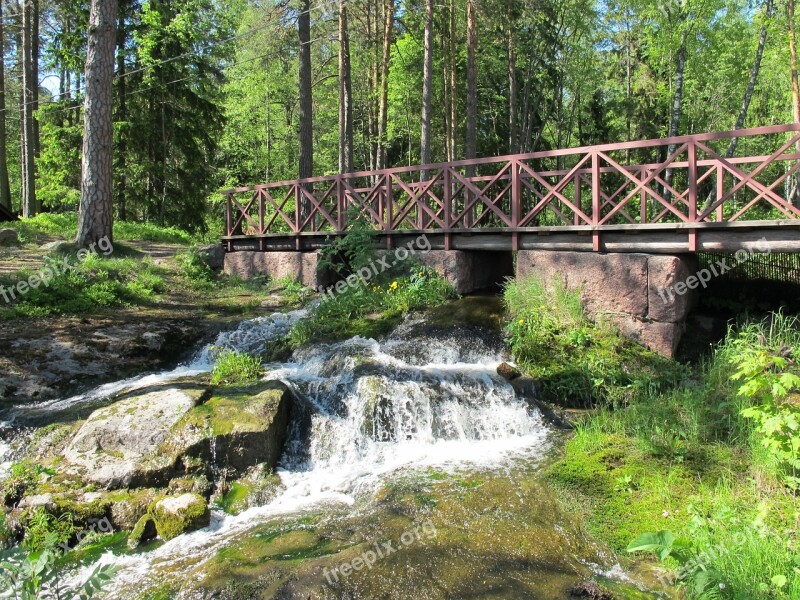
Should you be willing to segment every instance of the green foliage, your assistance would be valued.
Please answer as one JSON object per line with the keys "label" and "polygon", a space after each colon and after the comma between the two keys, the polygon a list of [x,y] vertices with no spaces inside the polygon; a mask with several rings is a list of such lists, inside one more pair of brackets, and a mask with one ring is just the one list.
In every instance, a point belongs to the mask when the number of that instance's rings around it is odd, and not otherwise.
{"label": "green foliage", "polygon": [[599,402],[625,404],[643,389],[658,389],[676,382],[683,372],[680,366],[671,361],[666,360],[625,339],[611,327],[592,323],[584,316],[579,292],[568,291],[559,279],[548,283],[533,277],[509,281],[505,289],[504,298],[511,318],[507,331],[513,356],[535,378],[542,382],[543,390],[548,397],[562,403],[584,406]]}
{"label": "green foliage", "polygon": [[432,269],[408,264],[413,273],[393,279],[380,277],[373,281],[348,287],[342,292],[334,295],[332,299],[326,296],[323,302],[315,308],[310,316],[297,322],[288,336],[294,347],[315,341],[332,341],[359,335],[366,337],[376,337],[389,332],[405,313],[439,305],[455,297],[452,287]]}
{"label": "green foliage", "polygon": [[688,598],[800,598],[800,561],[794,533],[799,514],[793,490],[779,485],[769,474],[773,471],[784,483],[791,470],[774,470],[775,463],[787,465],[763,448],[764,431],[745,414],[750,409],[773,405],[774,393],[792,399],[793,380],[781,377],[794,369],[794,350],[800,341],[795,320],[774,314],[769,320],[732,327],[725,341],[714,350],[713,355],[675,388],[658,391],[642,387],[625,409],[603,410],[578,424],[573,438],[567,442],[565,456],[549,468],[547,476],[566,499],[588,515],[588,529],[618,550],[646,551],[659,555],[671,572],[663,578],[681,586]]}
{"label": "green foliage", "polygon": [[95,568],[84,583],[74,586],[68,586],[61,581],[61,560],[62,554],[58,548],[58,533],[52,533],[43,539],[41,549],[28,551],[18,547],[0,553],[0,594],[20,600],[44,600],[64,598],[73,598],[81,600],[92,598],[105,587],[116,569],[110,565],[102,565]]}
{"label": "green foliage", "polygon": [[211,383],[215,385],[234,385],[254,382],[260,379],[262,371],[262,362],[261,358],[229,349],[222,349],[214,352],[215,362],[211,377]]}
{"label": "green foliage", "polygon": [[375,232],[360,220],[357,220],[351,227],[346,235],[333,238],[323,249],[320,264],[320,268],[328,268],[342,276],[346,276],[370,265],[376,259],[375,246]]}
{"label": "green foliage", "polygon": [[44,551],[54,539],[56,545],[67,544],[76,532],[78,530],[73,523],[73,516],[69,513],[65,513],[59,517],[54,516],[41,507],[37,507],[29,518],[25,528],[25,536],[23,542],[24,547],[32,551]]}
{"label": "green foliage", "polygon": [[193,247],[187,251],[176,256],[176,259],[181,273],[188,281],[192,287],[202,290],[207,290],[214,287],[216,280],[214,272],[210,267],[207,262],[200,254],[197,249]]}
{"label": "green foliage", "polygon": [[779,313],[771,318],[770,331],[764,331],[763,325],[752,326],[739,334],[732,342],[735,351],[730,358],[735,371],[731,377],[733,381],[739,382],[738,395],[754,404],[741,410],[742,416],[755,422],[761,442],[775,462],[778,470],[787,486],[796,491],[800,489],[800,395],[800,367],[797,363],[800,348],[797,344],[800,333],[797,328],[800,324],[796,318],[787,318]]}
{"label": "green foliage", "polygon": [[[159,294],[167,290],[163,277],[163,271],[150,262],[127,258],[105,258],[91,253],[82,263],[74,257],[66,259],[74,268],[70,270],[63,269],[63,260],[45,259],[45,267],[59,273],[52,277],[47,285],[42,284],[23,295],[17,295],[15,302],[0,311],[1,318],[37,317],[55,314],[86,314],[101,308],[148,304]],[[34,273],[19,271],[16,281],[25,281]]]}

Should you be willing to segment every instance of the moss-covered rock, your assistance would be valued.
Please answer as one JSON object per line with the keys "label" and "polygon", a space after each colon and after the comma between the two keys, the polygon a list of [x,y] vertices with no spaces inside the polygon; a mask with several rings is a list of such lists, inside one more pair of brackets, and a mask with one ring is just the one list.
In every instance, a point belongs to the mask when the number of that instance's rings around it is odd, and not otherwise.
{"label": "moss-covered rock", "polygon": [[152,518],[158,536],[164,541],[170,540],[183,533],[187,533],[208,526],[210,522],[210,512],[205,499],[197,494],[188,493],[178,496],[168,496],[154,502],[150,507],[149,514]]}
{"label": "moss-covered rock", "polygon": [[154,518],[149,514],[144,514],[137,522],[128,538],[127,544],[130,549],[135,549],[145,542],[155,538],[157,534]]}
{"label": "moss-covered rock", "polygon": [[163,460],[173,460],[174,464],[182,466],[185,475],[196,476],[204,474],[211,478],[215,472],[223,471],[230,477],[242,476],[249,468],[263,464],[272,469],[277,465],[285,440],[293,398],[291,391],[282,382],[268,381],[242,386],[228,386],[217,388],[209,400],[186,413],[173,429],[168,440],[160,446],[156,454]]}
{"label": "moss-covered rock", "polygon": [[188,380],[136,391],[125,395],[109,406],[95,411],[83,425],[67,447],[64,454],[71,472],[78,473],[84,480],[93,482],[105,488],[112,489],[157,484],[170,469],[169,461],[152,460],[154,452],[170,436],[171,430],[183,415],[204,399],[209,390],[208,386],[192,380]]}

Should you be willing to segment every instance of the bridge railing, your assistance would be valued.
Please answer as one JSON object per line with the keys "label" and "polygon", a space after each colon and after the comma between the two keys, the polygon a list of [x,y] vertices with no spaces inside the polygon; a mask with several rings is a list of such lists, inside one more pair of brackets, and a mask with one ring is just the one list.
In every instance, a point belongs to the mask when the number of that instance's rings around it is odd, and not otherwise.
{"label": "bridge railing", "polygon": [[[613,225],[635,226],[675,223],[695,224],[774,219],[799,219],[800,212],[793,201],[798,195],[800,123],[735,131],[549,151],[500,157],[344,174],[227,190],[226,237],[300,236],[304,234],[343,233],[358,219],[383,232],[424,231],[449,233],[483,228],[517,230],[555,227],[597,229]],[[735,137],[738,153],[730,152]]]}

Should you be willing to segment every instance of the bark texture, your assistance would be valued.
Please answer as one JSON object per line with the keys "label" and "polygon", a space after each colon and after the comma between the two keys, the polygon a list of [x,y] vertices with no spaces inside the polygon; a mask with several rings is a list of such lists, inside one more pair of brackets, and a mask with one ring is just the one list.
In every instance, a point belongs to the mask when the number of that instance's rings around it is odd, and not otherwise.
{"label": "bark texture", "polygon": [[339,134],[339,173],[350,173],[353,169],[353,107],[352,82],[348,20],[346,0],[340,0],[339,5]]}
{"label": "bark texture", "polygon": [[[6,101],[5,70],[4,61],[0,60],[0,204],[11,212],[12,206],[7,158],[7,139],[6,116]],[[3,18],[3,4],[0,0],[0,48],[5,48],[5,36]]]}
{"label": "bark texture", "polygon": [[117,0],[92,0],[90,12],[89,31],[85,77],[86,96],[84,108],[84,133],[80,207],[76,243],[81,246],[87,246],[106,236],[111,241],[113,232],[113,86],[116,38]]}
{"label": "bark texture", "polygon": [[[425,0],[425,9],[424,44],[423,77],[422,106],[421,141],[421,153],[420,158],[422,164],[431,164],[431,138],[432,104],[433,62],[433,29],[434,9],[433,0]],[[423,181],[427,180],[427,172],[423,172],[421,177]]]}

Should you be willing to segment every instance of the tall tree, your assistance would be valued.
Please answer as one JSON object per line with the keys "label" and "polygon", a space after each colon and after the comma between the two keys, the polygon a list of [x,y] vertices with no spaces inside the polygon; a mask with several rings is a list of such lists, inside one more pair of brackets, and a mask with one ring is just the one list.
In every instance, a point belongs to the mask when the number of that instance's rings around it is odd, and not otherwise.
{"label": "tall tree", "polygon": [[[759,37],[754,61],[751,69],[750,76],[741,107],[734,129],[738,130],[744,127],[750,106],[758,80],[768,35],[768,23],[772,16],[774,5],[773,0],[766,0],[764,7],[764,20]],[[737,148],[739,137],[734,137],[730,142],[725,155],[729,158],[734,156]]]}
{"label": "tall tree", "polygon": [[81,246],[86,246],[106,237],[111,241],[113,234],[113,85],[115,63],[117,0],[92,0],[90,9],[89,30],[85,76],[84,133],[81,190],[81,196],[76,243]]}
{"label": "tall tree", "polygon": [[518,125],[517,116],[518,112],[517,103],[517,97],[518,93],[516,71],[516,31],[517,27],[515,6],[513,0],[508,0],[507,26],[508,48],[508,97],[509,129],[508,152],[512,154],[519,152],[518,135]]}
{"label": "tall tree", "polygon": [[33,38],[39,34],[35,30],[36,17],[38,0],[24,0],[22,8],[22,23],[21,68],[22,80],[21,113],[22,124],[21,131],[22,142],[21,147],[22,182],[22,214],[24,218],[29,218],[35,215],[37,211],[36,182],[36,157],[37,145],[35,139],[37,129],[34,122],[35,118],[36,96],[38,89],[38,82],[34,65],[34,48],[38,47],[38,43],[34,44]]}
{"label": "tall tree", "polygon": [[[422,106],[421,127],[421,152],[420,159],[422,164],[431,164],[431,144],[433,73],[433,32],[434,10],[434,0],[425,0],[424,47],[423,70]],[[422,182],[427,179],[427,173],[423,173],[421,177]]]}
{"label": "tall tree", "polygon": [[119,0],[119,11],[117,31],[117,74],[119,102],[117,108],[116,121],[119,125],[117,161],[117,165],[115,170],[118,175],[116,186],[116,202],[119,219],[123,221],[127,219],[127,163],[128,143],[127,120],[128,122],[127,99],[126,51],[128,35],[126,24],[126,8],[127,0]]}
{"label": "tall tree", "polygon": [[[0,205],[12,211],[12,202],[10,186],[7,154],[8,150],[7,145],[6,103],[5,65],[4,60],[0,60]],[[5,41],[3,15],[3,2],[0,0],[0,58],[4,55],[5,47]]]}
{"label": "tall tree", "polygon": [[339,0],[339,7],[339,173],[350,173],[353,169],[353,106],[352,83],[349,32],[347,13],[347,0]]}
{"label": "tall tree", "polygon": [[387,156],[388,97],[388,90],[389,74],[394,23],[394,13],[395,7],[394,0],[384,0],[383,5],[384,14],[382,55],[380,73],[380,88],[378,118],[378,146],[376,160],[376,166],[378,170],[385,168]]}
{"label": "tall tree", "polygon": [[310,0],[300,0],[300,12],[298,16],[299,54],[299,158],[298,176],[302,179],[311,177],[313,173],[313,116],[312,83],[311,32],[311,5]]}
{"label": "tall tree", "polygon": [[477,0],[467,0],[467,94],[465,158],[472,159],[476,157],[477,135],[477,56],[478,39],[477,28]]}

